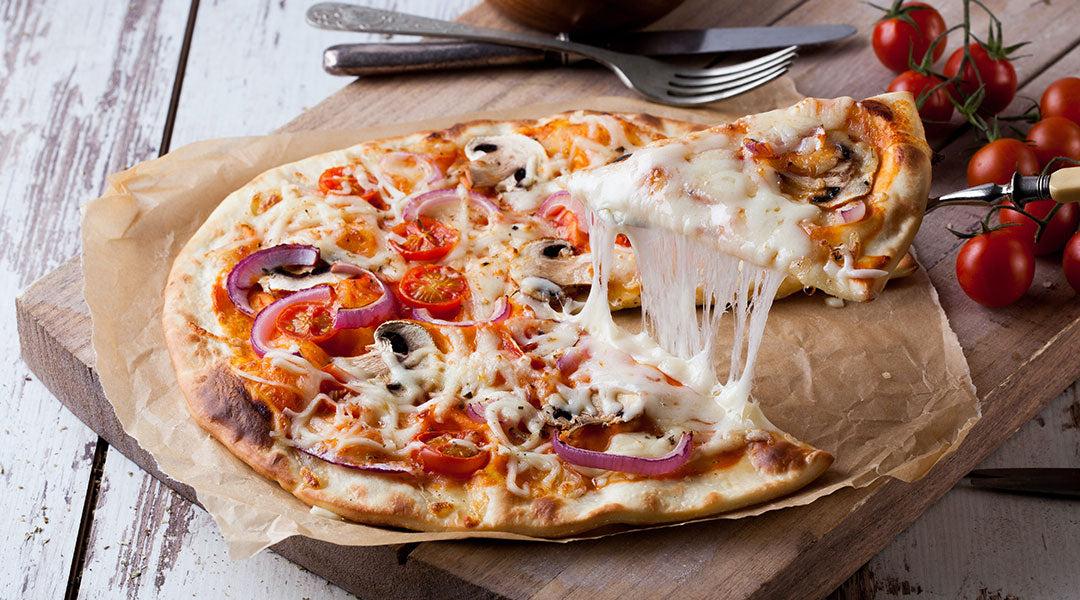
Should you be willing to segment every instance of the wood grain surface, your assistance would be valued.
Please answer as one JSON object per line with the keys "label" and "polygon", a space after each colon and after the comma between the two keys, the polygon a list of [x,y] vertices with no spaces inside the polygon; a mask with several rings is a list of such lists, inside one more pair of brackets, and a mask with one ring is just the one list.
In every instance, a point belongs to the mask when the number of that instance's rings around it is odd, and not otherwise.
{"label": "wood grain surface", "polygon": [[[266,133],[343,84],[313,68],[324,45],[362,39],[360,35],[328,34],[297,25],[306,6],[283,2],[189,4],[164,0],[70,11],[61,19],[49,16],[61,2],[13,2],[0,9],[6,53],[0,74],[0,180],[4,184],[0,286],[18,290],[77,250],[77,204],[97,194],[105,173],[154,155],[160,144],[189,7],[198,9],[171,141],[174,146],[205,137]],[[0,326],[9,350],[0,367],[0,392],[10,415],[0,440],[0,474],[9,490],[1,502],[11,516],[0,529],[21,544],[17,561],[0,566],[0,597],[59,597],[70,578],[38,576],[38,572],[69,573],[76,545],[87,546],[80,596],[146,598],[187,596],[348,597],[344,591],[268,552],[242,564],[229,561],[215,526],[205,514],[113,451],[108,452],[94,511],[80,539],[82,501],[90,483],[96,438],[33,381],[25,381],[27,370],[16,358],[11,302],[6,295]],[[943,598],[1070,597],[1080,585],[1073,563],[1080,527],[1075,504],[958,489],[948,495],[832,594],[836,598],[917,597]],[[604,569],[579,566],[600,543],[589,542],[549,548],[523,572],[513,544],[431,544],[398,550],[408,569],[433,563],[509,597],[615,596],[650,587],[659,562],[675,574],[663,593],[713,597],[733,594],[752,577],[729,573],[731,586],[703,587],[697,573],[722,574],[731,557],[769,550],[742,546],[737,525],[714,542],[709,556],[688,548],[658,556],[653,549],[665,535],[629,537]],[[534,69],[456,74],[467,93],[449,100],[438,92],[438,74],[360,81],[289,123],[289,129],[356,126],[601,93],[628,95],[605,70],[583,67],[584,74]],[[920,234],[919,249],[938,260],[928,265],[972,362],[976,381],[990,382],[1042,348],[1052,324],[1076,319],[1077,303],[1049,261],[1041,261],[1034,293],[1013,309],[988,314],[949,288],[955,241],[929,233],[947,221],[965,223],[964,212],[943,213]],[[725,24],[796,24],[845,19],[860,26],[860,34],[840,45],[805,53],[793,72],[804,93],[870,95],[883,90],[891,75],[874,62],[866,41],[874,10],[848,1],[793,1],[725,3],[722,12],[706,2],[688,2],[662,22],[673,27],[723,20]],[[1049,81],[1078,71],[1076,23],[1062,3],[999,2],[988,3],[1008,22],[1010,39],[1033,39],[1029,57],[1016,64],[1027,93],[1037,96]],[[1080,463],[1080,405],[1074,385],[987,462],[987,466],[1074,466]],[[1029,391],[1033,396],[1062,388],[1079,374],[1060,371],[1050,355],[1026,376],[990,392]],[[940,144],[947,159],[935,169],[935,190],[956,189],[970,138]],[[471,1],[443,2],[368,2],[445,19],[470,6]],[[804,598],[828,593],[844,574],[790,573]],[[1013,353],[982,354],[1000,324],[1023,323],[1006,331]],[[1015,413],[999,415],[995,425],[1019,429],[1042,403],[1034,400]],[[915,487],[895,496],[917,514],[927,494],[940,495],[948,485],[928,490]],[[861,542],[855,551],[870,557],[894,532]],[[464,18],[476,23],[501,23],[481,7]],[[596,587],[613,573],[618,568],[625,585]],[[959,3],[937,2],[952,23]],[[63,166],[60,176],[42,174],[42,164]],[[810,529],[828,539],[828,521]],[[863,511],[906,509],[868,504]],[[758,589],[757,597],[773,597],[776,590]],[[74,353],[88,363],[85,345]]]}

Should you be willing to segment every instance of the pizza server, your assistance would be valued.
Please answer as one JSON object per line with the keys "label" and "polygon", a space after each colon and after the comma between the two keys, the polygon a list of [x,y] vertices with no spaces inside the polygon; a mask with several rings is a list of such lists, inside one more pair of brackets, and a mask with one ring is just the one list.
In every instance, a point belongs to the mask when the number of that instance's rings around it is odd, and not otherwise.
{"label": "pizza server", "polygon": [[965,189],[928,200],[926,208],[927,213],[942,207],[964,205],[984,206],[988,204],[994,204],[1003,199],[1026,202],[1051,199],[1061,203],[1080,202],[1080,167],[1070,167],[1046,174],[1027,176],[1015,173],[1009,183],[1002,185],[994,183],[985,184]]}

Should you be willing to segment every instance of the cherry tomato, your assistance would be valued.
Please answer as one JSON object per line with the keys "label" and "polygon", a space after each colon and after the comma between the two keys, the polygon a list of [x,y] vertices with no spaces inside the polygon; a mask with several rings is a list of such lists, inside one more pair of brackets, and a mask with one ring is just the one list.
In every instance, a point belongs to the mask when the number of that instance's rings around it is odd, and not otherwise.
{"label": "cherry tomato", "polygon": [[[1049,117],[1039,121],[1032,126],[1027,135],[1028,140],[1041,166],[1045,167],[1053,158],[1059,156],[1074,159],[1080,159],[1080,125],[1062,117]],[[1061,168],[1069,165],[1059,160],[1054,166]]]}
{"label": "cherry tomato", "polygon": [[1023,175],[1034,175],[1039,173],[1039,163],[1032,149],[1022,141],[1010,138],[1001,138],[981,147],[971,158],[967,167],[967,180],[969,187],[990,183],[1005,184],[1010,182],[1014,173],[1019,172]]}
{"label": "cherry tomato", "polygon": [[377,249],[377,241],[372,231],[368,228],[354,224],[348,224],[335,241],[340,248],[352,253],[368,257],[372,257]]}
{"label": "cherry tomato", "polygon": [[332,307],[328,304],[309,302],[304,302],[291,305],[284,309],[277,319],[277,327],[286,336],[305,341],[318,342],[326,340],[334,335]]}
{"label": "cherry tomato", "polygon": [[[998,213],[1000,222],[1004,224],[1014,224],[1010,229],[1024,241],[1031,244],[1035,255],[1051,254],[1062,249],[1080,224],[1080,206],[1074,203],[1061,204],[1061,206],[1048,224],[1038,242],[1034,241],[1038,225],[1028,217],[1015,210],[1003,209]],[[1041,219],[1045,218],[1056,203],[1054,200],[1028,202],[1024,207],[1025,211]],[[1011,203],[1004,203],[1011,206]]]}
{"label": "cherry tomato", "polygon": [[1080,78],[1074,77],[1067,77],[1055,81],[1046,88],[1040,100],[1039,107],[1042,118],[1053,117],[1065,117],[1080,126]]}
{"label": "cherry tomato", "polygon": [[461,432],[433,431],[420,434],[416,439],[424,444],[415,454],[415,458],[419,461],[424,470],[452,477],[461,478],[467,477],[487,464],[491,453],[478,447],[485,443],[479,433],[473,432]]}
{"label": "cherry tomato", "polygon": [[954,109],[945,86],[930,93],[935,87],[943,82],[940,78],[923,74],[910,70],[902,73],[893,80],[888,88],[887,92],[907,91],[913,94],[918,101],[925,96],[922,106],[919,110],[919,114],[924,121],[947,122],[951,117]]}
{"label": "cherry tomato", "polygon": [[[893,71],[901,72],[909,69],[909,56],[916,63],[921,62],[934,40],[947,30],[944,20],[936,9],[922,2],[905,2],[902,7],[910,18],[917,25],[917,29],[908,22],[894,16],[878,22],[875,26],[872,37],[872,43],[874,51],[881,63]],[[933,49],[932,59],[935,63],[945,51],[945,44],[943,39]]]}
{"label": "cherry tomato", "polygon": [[1031,247],[1006,228],[977,235],[965,242],[958,255],[956,265],[957,279],[962,289],[972,300],[989,307],[997,307],[1009,304],[1023,296],[1033,280],[1035,263]]}
{"label": "cherry tomato", "polygon": [[366,187],[360,184],[354,175],[350,172],[348,167],[340,166],[328,169],[321,174],[318,183],[320,191],[325,195],[359,196],[377,209],[384,210],[388,207],[382,200],[375,183],[369,176]]}
{"label": "cherry tomato", "polygon": [[407,260],[414,261],[425,261],[438,260],[449,254],[459,240],[459,234],[457,230],[438,221],[421,215],[417,219],[398,224],[392,229],[392,233],[400,239],[390,238],[390,245]]}
{"label": "cherry tomato", "polygon": [[557,235],[562,239],[569,241],[572,246],[579,252],[585,251],[588,247],[589,235],[581,229],[577,215],[571,210],[565,207],[558,207],[548,214],[547,217],[555,226]]}
{"label": "cherry tomato", "polygon": [[[982,84],[985,88],[985,95],[978,112],[985,114],[997,114],[1006,108],[1015,96],[1017,88],[1017,79],[1015,71],[1009,59],[992,57],[986,49],[977,43],[973,43],[968,46],[972,61],[965,65],[961,83],[958,86],[966,97],[974,94]],[[962,48],[958,48],[949,58],[944,69],[944,75],[951,78],[959,72],[964,53]],[[959,93],[955,97],[958,102],[962,101]]]}
{"label": "cherry tomato", "polygon": [[401,280],[398,287],[399,294],[403,302],[411,307],[427,309],[436,316],[441,317],[452,315],[460,307],[467,292],[468,286],[464,276],[453,268],[444,265],[424,264],[410,269]]}
{"label": "cherry tomato", "polygon": [[1072,236],[1065,248],[1063,258],[1063,268],[1067,280],[1074,290],[1080,293],[1080,232]]}
{"label": "cherry tomato", "polygon": [[372,276],[365,273],[353,278],[343,280],[334,285],[335,295],[339,306],[346,309],[359,308],[369,305],[382,297],[382,288],[377,281],[373,280]]}

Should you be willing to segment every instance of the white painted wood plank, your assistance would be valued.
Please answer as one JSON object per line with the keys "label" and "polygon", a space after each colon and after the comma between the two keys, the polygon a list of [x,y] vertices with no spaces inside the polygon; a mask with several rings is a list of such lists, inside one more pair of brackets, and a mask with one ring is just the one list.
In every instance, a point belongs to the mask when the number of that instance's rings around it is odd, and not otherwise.
{"label": "white painted wood plank", "polygon": [[[264,552],[247,561],[235,563],[228,558],[219,530],[207,514],[156,481],[117,452],[110,450],[105,468],[80,591],[83,598],[163,598],[186,597],[343,598],[351,595],[271,552]],[[200,4],[171,147],[204,138],[269,133],[352,80],[326,75],[321,68],[321,52],[328,45],[350,41],[386,41],[383,37],[325,32],[306,26],[303,16],[308,4],[262,0],[258,3],[204,2]],[[474,0],[426,1],[367,1],[369,5],[451,20],[475,4]]]}
{"label": "white painted wood plank", "polygon": [[78,251],[79,204],[99,194],[106,174],[156,154],[170,94],[188,6],[187,0],[134,3],[114,3],[19,0],[0,3],[0,200],[0,412],[6,416],[0,430],[0,515],[0,539],[5,540],[4,560],[0,562],[0,598],[62,598],[77,536],[97,436],[78,421],[33,377],[19,357],[14,304],[15,292]]}
{"label": "white painted wood plank", "polygon": [[[322,70],[323,49],[335,44],[358,42],[399,42],[419,39],[411,36],[389,36],[320,30],[306,25],[304,14],[310,3],[263,0],[242,3],[214,0],[200,5],[173,138],[173,146],[208,138],[269,133],[349,83],[353,78],[332,76]],[[476,4],[478,0],[368,0],[364,5],[443,19],[452,19]]]}
{"label": "white painted wood plank", "polygon": [[[975,490],[961,484],[943,498],[869,563],[870,581],[863,584],[877,592],[877,598],[899,598],[919,593],[919,599],[991,598],[1076,598],[1080,592],[1080,505],[1078,501],[1032,497]],[[981,465],[980,468],[1037,467],[1080,467],[1080,381],[1068,389]]]}

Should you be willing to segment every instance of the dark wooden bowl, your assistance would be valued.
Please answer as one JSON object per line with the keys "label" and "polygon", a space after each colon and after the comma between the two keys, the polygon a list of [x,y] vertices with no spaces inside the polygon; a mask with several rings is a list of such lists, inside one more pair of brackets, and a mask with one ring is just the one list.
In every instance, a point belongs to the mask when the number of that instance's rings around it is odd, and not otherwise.
{"label": "dark wooden bowl", "polygon": [[486,0],[487,3],[512,20],[526,26],[551,32],[576,32],[584,33],[638,28],[657,20],[680,5],[683,0]]}

